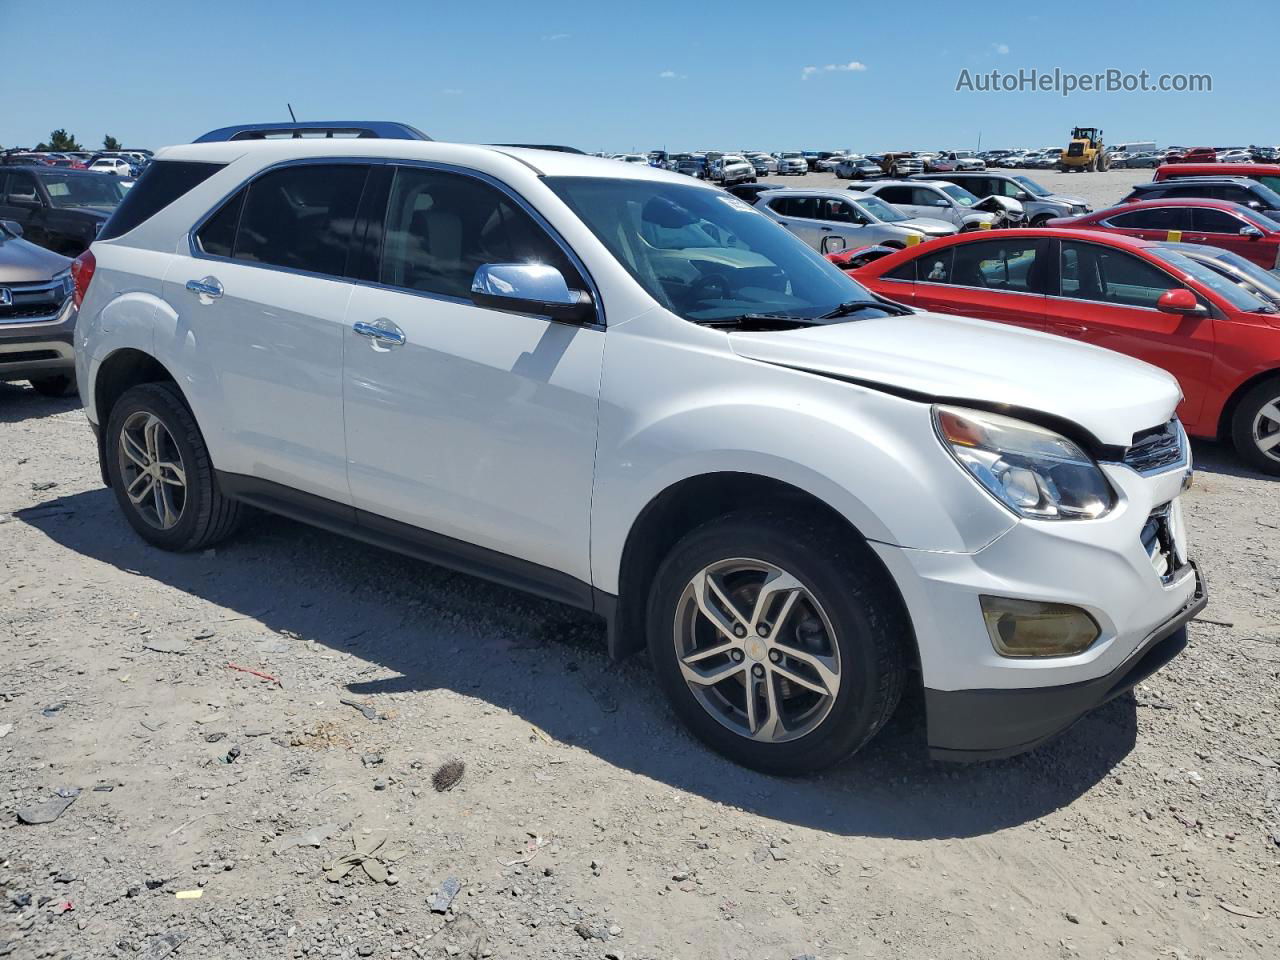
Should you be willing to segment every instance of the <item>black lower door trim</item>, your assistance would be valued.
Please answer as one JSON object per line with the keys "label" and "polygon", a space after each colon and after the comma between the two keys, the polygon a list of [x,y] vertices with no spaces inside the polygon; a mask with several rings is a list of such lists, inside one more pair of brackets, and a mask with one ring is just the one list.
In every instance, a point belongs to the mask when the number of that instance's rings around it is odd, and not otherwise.
{"label": "black lower door trim", "polygon": [[597,610],[596,595],[591,585],[565,573],[411,525],[306,493],[273,482],[238,474],[216,471],[218,483],[225,495],[262,509],[463,573],[476,576],[552,600],[604,615],[609,610]]}

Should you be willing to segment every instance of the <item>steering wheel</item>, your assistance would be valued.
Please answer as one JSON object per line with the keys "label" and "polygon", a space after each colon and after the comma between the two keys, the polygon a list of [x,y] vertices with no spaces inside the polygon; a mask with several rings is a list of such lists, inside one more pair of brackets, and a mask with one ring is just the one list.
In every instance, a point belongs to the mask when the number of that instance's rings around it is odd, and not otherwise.
{"label": "steering wheel", "polygon": [[731,292],[728,278],[721,274],[704,274],[692,283],[690,290],[690,295],[693,301],[697,302],[709,299],[728,299]]}

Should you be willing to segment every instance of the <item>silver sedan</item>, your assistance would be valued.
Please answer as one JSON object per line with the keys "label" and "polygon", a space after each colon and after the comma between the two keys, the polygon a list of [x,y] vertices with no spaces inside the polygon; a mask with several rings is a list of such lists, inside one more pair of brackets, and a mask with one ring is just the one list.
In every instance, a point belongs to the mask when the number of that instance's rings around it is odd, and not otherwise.
{"label": "silver sedan", "polygon": [[823,254],[873,245],[901,248],[930,238],[954,234],[958,230],[952,223],[926,218],[913,218],[877,197],[852,191],[779,189],[762,192],[755,201],[757,207]]}

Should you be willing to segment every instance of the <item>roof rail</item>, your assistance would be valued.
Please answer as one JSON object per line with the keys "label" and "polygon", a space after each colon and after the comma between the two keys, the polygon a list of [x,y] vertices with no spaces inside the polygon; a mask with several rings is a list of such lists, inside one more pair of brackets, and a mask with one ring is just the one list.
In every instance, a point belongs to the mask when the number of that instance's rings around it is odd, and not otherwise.
{"label": "roof rail", "polygon": [[544,144],[528,144],[505,143],[501,144],[492,144],[492,146],[501,147],[542,150],[572,154],[585,155],[584,151],[574,147],[562,145]]}
{"label": "roof rail", "polygon": [[409,140],[432,140],[426,134],[407,124],[391,121],[308,121],[302,122],[239,124],[212,130],[197,138],[193,143],[203,143],[290,137],[294,138],[313,137],[332,138],[336,136],[345,137]]}

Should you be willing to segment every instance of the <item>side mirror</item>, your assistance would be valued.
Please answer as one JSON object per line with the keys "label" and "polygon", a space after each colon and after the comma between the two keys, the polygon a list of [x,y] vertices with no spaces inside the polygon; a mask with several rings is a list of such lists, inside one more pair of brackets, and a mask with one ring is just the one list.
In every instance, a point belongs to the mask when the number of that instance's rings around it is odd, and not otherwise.
{"label": "side mirror", "polygon": [[1260,201],[1252,200],[1248,201],[1246,205],[1252,209],[1257,210],[1262,210],[1262,205]]}
{"label": "side mirror", "polygon": [[1028,201],[1032,199],[1031,195],[1028,191],[1020,190],[1014,195],[1014,199],[1023,202]]}
{"label": "side mirror", "polygon": [[825,255],[842,253],[846,248],[847,243],[844,237],[838,236],[827,236],[822,238],[821,245],[821,252]]}
{"label": "side mirror", "polygon": [[25,233],[20,223],[12,220],[2,220],[0,223],[0,228],[6,231],[14,237],[22,237]]}
{"label": "side mirror", "polygon": [[1244,226],[1239,231],[1239,235],[1251,240],[1260,240],[1263,236],[1263,232],[1255,226]]}
{"label": "side mirror", "polygon": [[560,271],[554,267],[533,263],[483,264],[475,273],[471,289],[471,301],[477,306],[508,312],[548,317],[558,321],[577,324],[591,323],[596,317],[595,303],[587,291],[571,291]]}
{"label": "side mirror", "polygon": [[1157,301],[1156,307],[1160,312],[1185,315],[1198,315],[1206,313],[1205,309],[1190,290],[1183,288],[1175,288],[1164,292]]}

